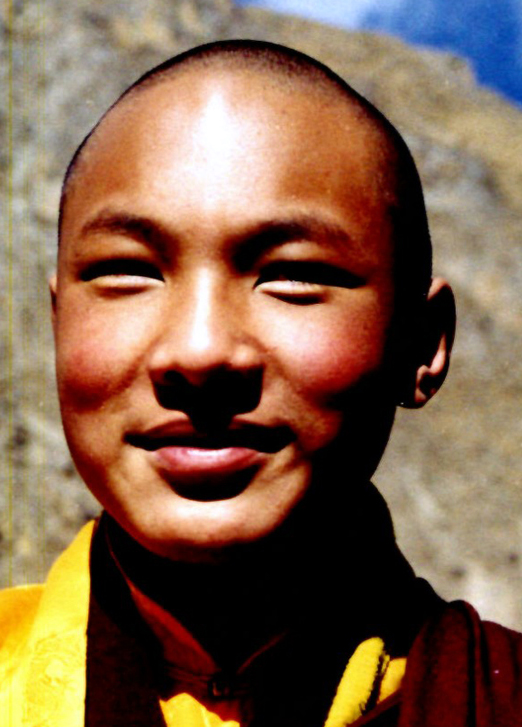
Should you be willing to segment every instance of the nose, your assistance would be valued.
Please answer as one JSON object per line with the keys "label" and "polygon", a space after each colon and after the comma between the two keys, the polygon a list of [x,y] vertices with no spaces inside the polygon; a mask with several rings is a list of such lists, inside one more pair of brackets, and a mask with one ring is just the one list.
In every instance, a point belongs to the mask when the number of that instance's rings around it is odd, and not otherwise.
{"label": "nose", "polygon": [[249,323],[248,306],[241,302],[241,296],[234,293],[235,286],[215,274],[209,269],[204,269],[177,289],[173,286],[168,312],[160,323],[161,332],[154,344],[150,359],[150,371],[161,404],[169,408],[180,409],[192,416],[226,416],[254,409],[259,399],[263,364],[262,349]]}

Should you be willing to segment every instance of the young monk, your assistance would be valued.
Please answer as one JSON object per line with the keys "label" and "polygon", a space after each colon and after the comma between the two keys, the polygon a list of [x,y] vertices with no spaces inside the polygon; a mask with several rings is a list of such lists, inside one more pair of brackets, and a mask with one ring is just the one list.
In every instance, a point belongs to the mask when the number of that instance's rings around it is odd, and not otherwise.
{"label": "young monk", "polygon": [[149,72],[118,100],[79,148],[68,170],[63,188],[57,273],[51,281],[58,384],[65,432],[77,469],[104,508],[100,520],[86,527],[52,570],[46,585],[5,591],[0,602],[1,725],[233,727],[337,727],[366,724],[416,726],[520,724],[522,645],[518,634],[482,621],[468,604],[445,604],[414,574],[396,547],[387,508],[369,481],[387,444],[396,406],[421,407],[436,393],[446,376],[454,329],[454,302],[447,282],[431,276],[430,242],[419,179],[403,140],[383,116],[327,68],[295,51],[265,43],[235,40],[194,49]]}

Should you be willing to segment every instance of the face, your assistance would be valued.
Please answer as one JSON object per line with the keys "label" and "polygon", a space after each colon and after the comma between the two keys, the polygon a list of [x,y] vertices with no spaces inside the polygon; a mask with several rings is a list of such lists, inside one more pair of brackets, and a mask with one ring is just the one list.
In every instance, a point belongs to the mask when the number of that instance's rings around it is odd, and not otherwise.
{"label": "face", "polygon": [[394,295],[390,231],[382,179],[382,139],[343,102],[310,89],[296,90],[288,107],[288,90],[241,72],[206,79],[189,72],[125,100],[109,116],[90,143],[66,205],[56,279],[52,283],[59,392],[66,435],[78,470],[98,500],[137,541],[159,555],[182,560],[205,560],[241,544],[261,542],[282,528],[301,502],[317,498],[337,508],[360,479],[370,477],[386,443],[394,411],[387,392],[387,350]]}

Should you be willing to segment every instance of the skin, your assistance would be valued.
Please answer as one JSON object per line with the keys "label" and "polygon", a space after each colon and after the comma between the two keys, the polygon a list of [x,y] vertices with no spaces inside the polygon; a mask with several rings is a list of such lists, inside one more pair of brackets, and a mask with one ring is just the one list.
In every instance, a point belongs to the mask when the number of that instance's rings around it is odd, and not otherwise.
{"label": "skin", "polygon": [[[389,347],[394,300],[393,248],[387,210],[393,197],[391,153],[384,135],[344,100],[308,86],[296,87],[289,107],[287,89],[251,73],[237,71],[217,74],[188,72],[125,99],[108,116],[89,143],[67,199],[56,278],[51,281],[59,392],[66,436],[78,470],[96,497],[126,532],[152,553],[176,561],[211,562],[248,545],[268,543],[302,512],[308,537],[319,533],[304,503],[347,509],[360,482],[370,478],[386,444],[397,399],[390,377]],[[150,442],[166,432],[178,447],[181,435],[202,441],[250,427],[272,438],[274,451],[256,450],[248,467],[232,472],[169,470]],[[418,406],[436,391],[440,382],[426,386],[426,378],[447,366],[448,336],[439,335],[411,396]],[[430,299],[446,287],[437,280]]]}

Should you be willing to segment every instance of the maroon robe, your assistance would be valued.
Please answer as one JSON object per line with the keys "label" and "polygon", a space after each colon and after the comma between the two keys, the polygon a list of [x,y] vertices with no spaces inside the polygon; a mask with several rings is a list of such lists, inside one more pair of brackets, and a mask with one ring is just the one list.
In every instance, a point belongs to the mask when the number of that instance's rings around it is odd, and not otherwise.
{"label": "maroon robe", "polygon": [[493,623],[481,621],[477,613],[469,604],[457,601],[447,605],[426,623],[415,640],[408,656],[406,673],[400,690],[355,723],[353,727],[368,725],[381,727],[522,727],[522,635]]}

